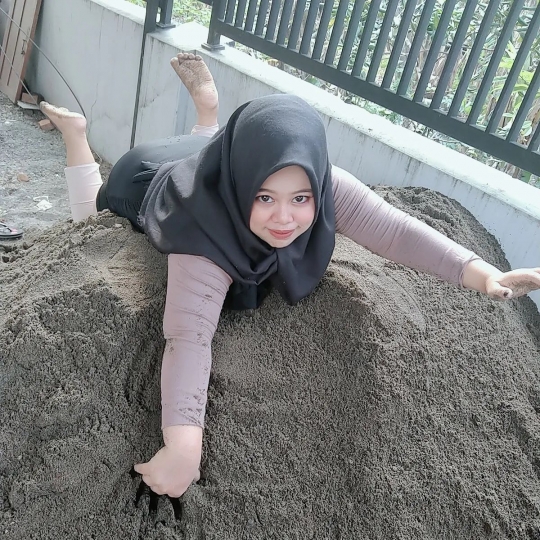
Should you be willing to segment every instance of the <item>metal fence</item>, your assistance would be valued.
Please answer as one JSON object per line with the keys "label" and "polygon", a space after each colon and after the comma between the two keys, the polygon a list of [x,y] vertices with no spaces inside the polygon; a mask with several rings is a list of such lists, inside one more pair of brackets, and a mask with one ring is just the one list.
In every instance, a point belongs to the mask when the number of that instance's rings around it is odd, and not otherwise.
{"label": "metal fence", "polygon": [[214,0],[207,48],[219,50],[220,36],[223,35],[305,72],[535,174],[540,176],[540,52],[540,6],[537,0],[489,0],[485,3],[473,0]]}
{"label": "metal fence", "polygon": [[146,26],[147,32],[151,32],[159,28],[169,28],[173,26],[172,21],[172,16],[174,0],[145,0],[146,4]]}

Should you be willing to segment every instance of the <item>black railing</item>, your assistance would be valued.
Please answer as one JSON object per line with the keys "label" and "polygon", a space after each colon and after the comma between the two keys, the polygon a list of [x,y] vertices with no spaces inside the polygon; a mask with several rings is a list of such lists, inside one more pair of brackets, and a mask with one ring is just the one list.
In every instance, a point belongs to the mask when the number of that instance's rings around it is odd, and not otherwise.
{"label": "black railing", "polygon": [[164,29],[176,26],[171,23],[173,7],[173,0],[146,0],[146,7],[145,20],[142,40],[135,102],[132,125],[132,129],[130,147],[134,148],[136,134],[141,85],[147,34],[155,31],[159,28]]}
{"label": "black railing", "polygon": [[[490,0],[483,4],[477,0],[214,0],[207,49],[219,49],[221,34],[361,97],[535,174],[540,176],[540,52],[540,6],[537,0],[526,6],[526,0]],[[516,35],[520,45],[509,49]],[[508,63],[509,50],[514,57]]]}
{"label": "black railing", "polygon": [[146,32],[152,32],[159,28],[165,29],[173,27],[172,18],[174,0],[144,0],[147,5],[146,10],[147,8],[145,27]]}

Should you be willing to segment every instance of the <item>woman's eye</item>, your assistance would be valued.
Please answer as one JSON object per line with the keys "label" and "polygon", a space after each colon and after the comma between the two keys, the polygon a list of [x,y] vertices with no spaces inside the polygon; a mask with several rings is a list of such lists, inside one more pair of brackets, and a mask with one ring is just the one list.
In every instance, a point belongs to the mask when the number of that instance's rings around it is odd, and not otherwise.
{"label": "woman's eye", "polygon": [[297,203],[302,203],[307,202],[308,198],[307,196],[298,196],[293,200]]}
{"label": "woman's eye", "polygon": [[257,199],[262,202],[265,203],[271,202],[271,197],[267,195],[260,195],[262,196],[258,196]]}

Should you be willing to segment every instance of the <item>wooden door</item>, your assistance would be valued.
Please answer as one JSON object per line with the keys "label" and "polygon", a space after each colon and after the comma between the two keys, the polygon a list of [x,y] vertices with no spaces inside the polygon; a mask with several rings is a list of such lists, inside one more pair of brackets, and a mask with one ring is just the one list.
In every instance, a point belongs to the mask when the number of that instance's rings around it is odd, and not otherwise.
{"label": "wooden door", "polygon": [[9,15],[6,26],[0,56],[0,91],[7,95],[14,104],[20,98],[22,91],[22,84],[20,79],[24,79],[31,49],[31,44],[28,38],[33,39],[40,9],[42,0],[12,0]]}

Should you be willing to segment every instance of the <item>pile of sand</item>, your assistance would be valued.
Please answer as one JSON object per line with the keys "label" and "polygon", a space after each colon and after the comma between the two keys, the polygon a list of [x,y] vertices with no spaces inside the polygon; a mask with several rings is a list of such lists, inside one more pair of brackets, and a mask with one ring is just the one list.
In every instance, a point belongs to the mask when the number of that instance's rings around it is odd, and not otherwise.
{"label": "pile of sand", "polygon": [[[241,539],[353,539],[540,539],[540,383],[540,316],[529,298],[502,304],[390,263],[340,237],[328,274],[314,294],[294,308],[273,296],[255,313],[224,313],[214,342],[214,359],[207,416],[202,480],[183,496],[184,517],[177,523],[168,500],[160,500],[156,517],[149,517],[147,498],[133,505],[138,482],[128,474],[133,463],[149,459],[161,445],[159,373],[164,343],[161,332],[166,276],[165,259],[122,219],[106,214],[85,224],[56,226],[29,243],[3,253],[0,277],[0,535],[4,539]],[[457,204],[430,191],[418,189],[378,189],[385,197],[503,268],[508,266],[496,242]]]}

